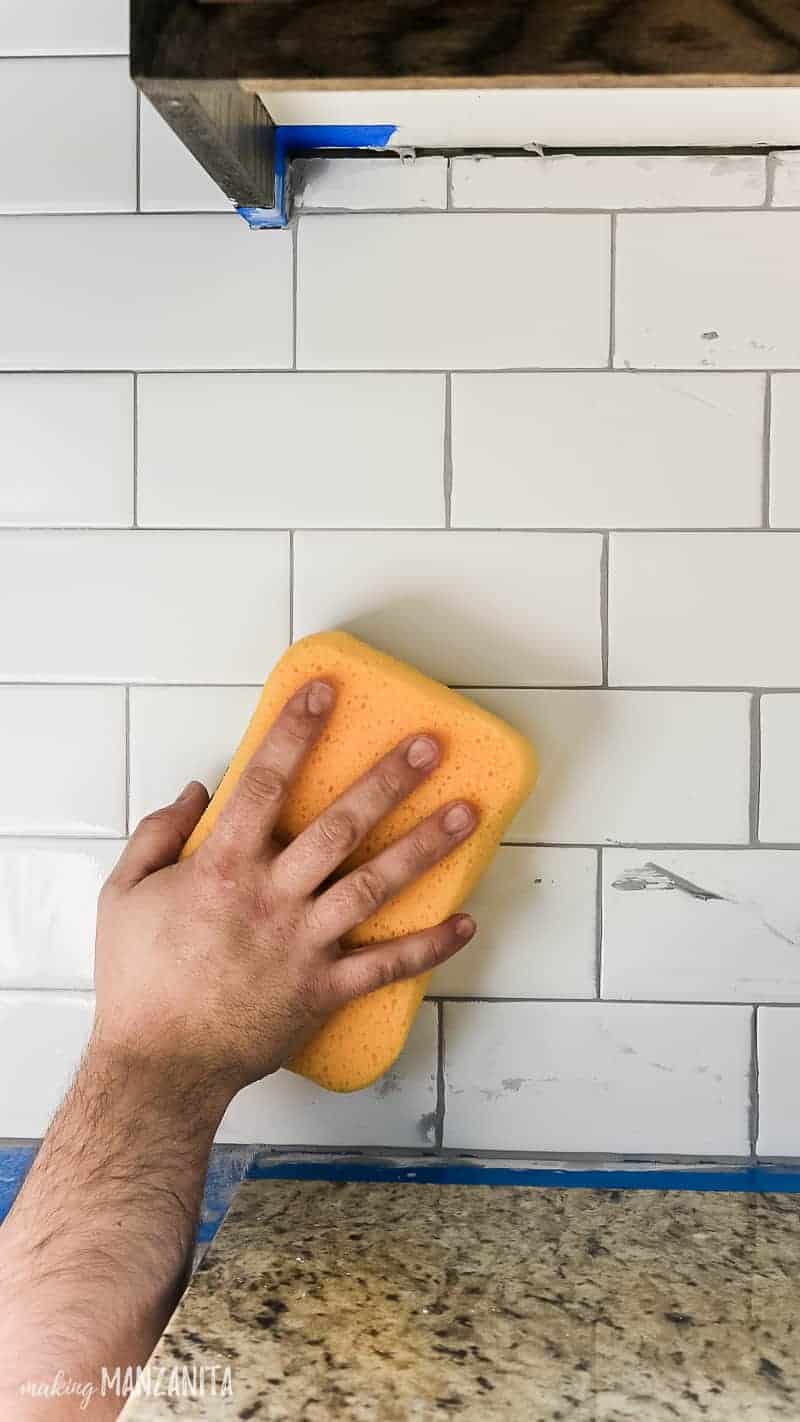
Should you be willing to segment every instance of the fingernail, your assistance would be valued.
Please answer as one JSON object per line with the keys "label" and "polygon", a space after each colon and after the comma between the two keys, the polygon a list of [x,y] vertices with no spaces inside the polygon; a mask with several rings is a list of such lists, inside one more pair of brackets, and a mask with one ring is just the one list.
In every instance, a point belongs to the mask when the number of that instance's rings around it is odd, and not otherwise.
{"label": "fingernail", "polygon": [[443,820],[443,825],[446,831],[452,833],[458,833],[464,831],[471,826],[474,820],[474,815],[471,809],[465,804],[457,804],[448,809]]}
{"label": "fingernail", "polygon": [[468,915],[463,915],[457,919],[455,926],[455,931],[457,936],[465,940],[473,936],[476,926],[475,921]]}
{"label": "fingernail", "polygon": [[418,737],[409,746],[406,753],[406,758],[409,765],[417,769],[423,769],[434,764],[438,757],[438,747],[435,741],[427,737]]}
{"label": "fingernail", "polygon": [[191,797],[199,786],[199,782],[192,780],[186,785],[177,798],[177,803],[183,802]]}
{"label": "fingernail", "polygon": [[307,692],[306,703],[309,713],[316,716],[322,715],[329,710],[333,702],[334,693],[332,687],[325,682],[317,681],[312,684]]}

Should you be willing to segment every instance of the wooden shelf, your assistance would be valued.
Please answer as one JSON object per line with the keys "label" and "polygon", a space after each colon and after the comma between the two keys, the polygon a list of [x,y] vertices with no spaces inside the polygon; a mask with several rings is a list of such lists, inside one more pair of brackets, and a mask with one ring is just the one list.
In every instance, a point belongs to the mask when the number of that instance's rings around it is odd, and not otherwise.
{"label": "wooden shelf", "polygon": [[533,88],[794,86],[800,84],[800,6],[793,0],[623,0],[132,0],[131,67],[134,80],[237,206],[270,206],[275,193],[275,157],[271,118],[264,101],[272,90],[385,90]]}

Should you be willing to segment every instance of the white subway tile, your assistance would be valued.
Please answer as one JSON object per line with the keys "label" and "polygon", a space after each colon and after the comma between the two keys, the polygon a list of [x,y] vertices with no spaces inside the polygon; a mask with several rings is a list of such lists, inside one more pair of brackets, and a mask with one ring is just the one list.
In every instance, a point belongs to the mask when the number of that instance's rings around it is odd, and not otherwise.
{"label": "white subway tile", "polygon": [[0,604],[15,605],[15,615],[0,622],[0,680],[217,682],[228,683],[261,682],[288,639],[289,576],[287,535],[276,533],[156,532],[135,530],[100,532],[5,532],[0,539]]}
{"label": "white subway tile", "polygon": [[145,212],[165,212],[182,211],[197,212],[214,211],[231,212],[234,205],[143,94],[141,101],[140,132],[140,178],[141,210]]}
{"label": "white subway tile", "polygon": [[331,1093],[302,1078],[284,1070],[242,1090],[231,1104],[219,1129],[218,1141],[277,1145],[370,1146],[420,1149],[435,1144],[437,1052],[436,1008],[424,1002],[412,1027],[407,1044],[394,1066],[372,1087],[352,1094]]}
{"label": "white subway tile", "polygon": [[0,55],[93,54],[126,54],[128,49],[129,0],[34,0],[4,0],[0,12]]}
{"label": "white subway tile", "polygon": [[442,526],[444,522],[443,440],[444,432],[444,378],[438,375],[308,374],[145,375],[139,381],[139,523],[166,526]]}
{"label": "white subway tile", "polygon": [[4,471],[0,485],[0,525],[130,525],[133,515],[133,379],[127,375],[4,375],[0,376],[0,462]]}
{"label": "white subway tile", "polygon": [[241,368],[289,366],[292,356],[291,233],[253,233],[236,215],[132,215],[0,217],[0,369],[118,369]]}
{"label": "white subway tile", "polygon": [[800,240],[800,213],[765,212],[625,215],[618,218],[616,249],[616,367],[715,369],[791,368],[800,366],[800,284],[797,280],[796,256]]}
{"label": "white subway tile", "polygon": [[444,1009],[446,1098],[444,1144],[452,1149],[726,1155],[747,1154],[751,1009],[727,1006],[585,1003],[447,1004]]}
{"label": "white subway tile", "polygon": [[800,1117],[797,1100],[797,1084],[800,1077],[800,1010],[783,1007],[760,1007],[757,1016],[758,1083],[759,1097],[757,1150],[760,1156],[795,1157],[800,1155]]}
{"label": "white subway tile", "polygon": [[776,526],[800,528],[800,374],[775,374],[771,382],[770,483],[770,523]]}
{"label": "white subway tile", "polygon": [[595,991],[597,861],[595,850],[538,848],[503,845],[465,906],[475,916],[479,928],[474,940],[435,972],[429,992],[433,997],[538,997],[593,998]]}
{"label": "white subway tile", "polygon": [[433,677],[455,684],[591,683],[600,681],[599,535],[456,533],[445,531],[417,533],[299,533],[294,538],[294,636],[340,625],[396,656],[416,664]]}
{"label": "white subway tile", "polygon": [[564,154],[543,157],[533,156],[466,157],[452,159],[452,200],[455,208],[560,209],[566,208],[589,209],[700,207],[754,207],[764,202],[766,175],[764,157],[748,155],[603,155]]}
{"label": "white subway tile", "polygon": [[800,1001],[800,913],[798,909],[799,853],[793,851],[741,850],[728,851],[640,849],[605,849],[602,969],[602,995],[609,998],[723,1002]]}
{"label": "white subway tile", "polygon": [[114,58],[11,59],[2,64],[0,88],[0,213],[48,212],[132,212],[136,205],[136,91],[129,77],[127,60]]}
{"label": "white subway tile", "polygon": [[122,687],[61,687],[1,686],[0,691],[0,834],[119,836],[125,832],[125,698]]}
{"label": "white subway tile", "polygon": [[771,154],[773,190],[772,204],[777,207],[800,207],[800,154],[794,150],[776,153]]}
{"label": "white subway tile", "polygon": [[800,842],[800,695],[765,695],[761,700],[761,760],[759,837],[766,842]]}
{"label": "white subway tile", "polygon": [[89,1035],[93,1014],[92,998],[51,992],[0,992],[0,1077],[14,1087],[3,1092],[0,1107],[0,1138],[39,1138],[44,1134],[70,1083]]}
{"label": "white subway tile", "polygon": [[419,209],[440,210],[447,208],[447,160],[442,157],[421,157],[401,159],[394,155],[390,157],[352,158],[331,158],[319,157],[294,160],[291,169],[295,211],[332,210],[371,211],[388,210],[394,211]]}
{"label": "white subway tile", "polygon": [[[130,824],[134,825],[146,814],[172,801],[190,780],[199,779],[213,794],[246,728],[260,692],[260,687],[137,687],[130,690]],[[263,673],[265,679],[269,668],[265,662]]]}
{"label": "white subway tile", "polygon": [[631,842],[742,843],[748,840],[749,753],[749,698],[746,694],[595,691],[532,691],[512,690],[478,690],[467,693],[525,733],[538,750],[539,778],[533,793],[505,835],[508,841],[566,842]]}
{"label": "white subway tile", "polygon": [[764,376],[743,374],[632,375],[621,372],[460,374],[452,377],[453,505],[454,526],[567,527],[610,527],[760,525],[762,496]]}
{"label": "white subway tile", "polygon": [[0,839],[0,988],[92,989],[95,925],[98,894],[124,847],[123,840],[77,839]]}
{"label": "white subway tile", "polygon": [[609,584],[609,679],[612,684],[717,685],[800,685],[800,644],[787,634],[787,619],[800,597],[800,534],[733,533],[678,534],[648,533],[611,535]]}
{"label": "white subway tile", "polygon": [[494,368],[540,366],[600,366],[606,364],[608,345],[609,224],[604,216],[501,216],[462,214],[303,217],[298,228],[298,366],[309,368]]}

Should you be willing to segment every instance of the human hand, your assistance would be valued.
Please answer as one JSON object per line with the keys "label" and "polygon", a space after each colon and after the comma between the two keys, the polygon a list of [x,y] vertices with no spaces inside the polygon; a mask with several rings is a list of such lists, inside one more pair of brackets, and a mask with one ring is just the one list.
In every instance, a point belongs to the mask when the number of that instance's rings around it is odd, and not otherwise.
{"label": "human hand", "polygon": [[339,940],[468,837],[477,825],[477,810],[464,802],[451,802],[371,860],[326,888],[326,883],[377,823],[437,765],[440,751],[431,735],[409,736],[341,796],[285,849],[275,843],[274,830],[292,779],[324,728],[336,694],[326,682],[314,681],[300,689],[286,705],[243,774],[208,839],[184,862],[177,857],[209,802],[205,787],[193,781],[174,803],[143,819],[102,891],[98,915],[96,953],[96,1042],[174,1074],[184,1084],[198,1085],[226,1103],[239,1088],[272,1072],[293,1056],[331,1013],[352,999],[394,981],[425,973],[460,950],[476,928],[470,917],[460,913],[425,931],[356,951],[342,952]]}

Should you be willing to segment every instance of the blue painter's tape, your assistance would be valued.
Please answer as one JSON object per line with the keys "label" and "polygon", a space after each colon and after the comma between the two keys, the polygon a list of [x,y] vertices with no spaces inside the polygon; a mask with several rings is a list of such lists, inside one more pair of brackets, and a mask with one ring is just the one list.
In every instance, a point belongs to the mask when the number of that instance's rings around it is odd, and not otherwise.
{"label": "blue painter's tape", "polygon": [[662,1169],[610,1168],[580,1170],[457,1164],[444,1161],[401,1166],[375,1161],[349,1160],[270,1162],[256,1160],[247,1179],[296,1179],[424,1184],[513,1186],[549,1188],[676,1190],[713,1192],[800,1193],[800,1169],[780,1166],[733,1166],[729,1169],[666,1168]]}
{"label": "blue painter's tape", "polygon": [[247,1175],[255,1156],[255,1148],[215,1146],[212,1151],[204,1189],[197,1239],[200,1244],[213,1238],[222,1221],[241,1182]]}
{"label": "blue painter's tape", "polygon": [[[664,1167],[652,1169],[630,1166],[588,1169],[536,1168],[471,1164],[428,1159],[400,1165],[387,1161],[346,1158],[280,1160],[272,1161],[252,1147],[216,1146],[212,1152],[202,1205],[198,1242],[206,1242],[214,1237],[242,1180],[308,1180],[347,1182],[501,1186],[623,1190],[666,1190],[800,1194],[800,1167],[771,1164],[734,1166],[727,1168]],[[34,1145],[0,1147],[0,1222],[8,1211],[37,1151]]]}
{"label": "blue painter's tape", "polygon": [[379,150],[385,148],[396,130],[395,125],[282,125],[275,128],[274,135],[274,168],[275,172],[274,203],[271,208],[246,206],[238,208],[238,212],[253,229],[284,228],[289,221],[288,198],[288,171],[291,158],[305,152],[328,149],[349,150]]}
{"label": "blue painter's tape", "polygon": [[33,1145],[0,1148],[0,1222],[5,1216],[11,1207],[18,1191],[34,1159],[37,1147]]}
{"label": "blue painter's tape", "polygon": [[[212,1151],[205,1187],[198,1232],[198,1243],[212,1239],[227,1211],[233,1197],[251,1167],[256,1152],[255,1148],[216,1146]],[[9,1211],[35,1157],[37,1146],[33,1145],[0,1147],[0,1223]]]}
{"label": "blue painter's tape", "polygon": [[275,131],[276,150],[292,154],[319,149],[381,149],[386,147],[396,130],[396,125],[278,125]]}
{"label": "blue painter's tape", "polygon": [[277,206],[272,208],[250,207],[238,207],[237,212],[247,222],[251,229],[255,230],[286,227],[289,218]]}

